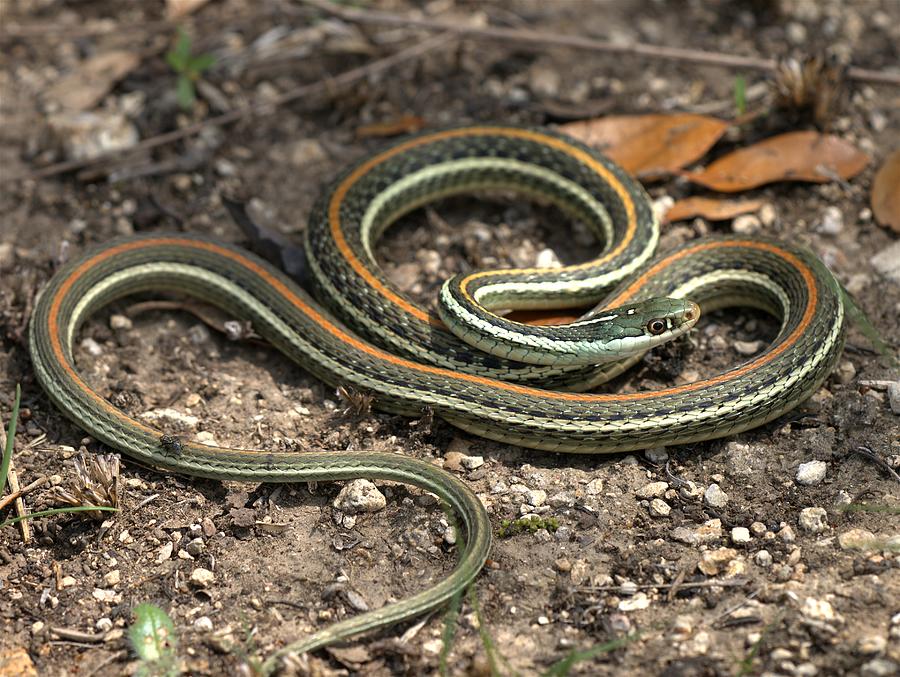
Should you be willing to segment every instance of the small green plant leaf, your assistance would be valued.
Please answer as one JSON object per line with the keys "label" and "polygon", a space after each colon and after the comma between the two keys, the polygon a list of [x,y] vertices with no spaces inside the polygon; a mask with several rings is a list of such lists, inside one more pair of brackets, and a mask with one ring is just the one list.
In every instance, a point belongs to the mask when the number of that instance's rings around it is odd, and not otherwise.
{"label": "small green plant leaf", "polygon": [[193,105],[195,101],[195,92],[194,85],[191,79],[185,75],[180,75],[177,82],[176,94],[179,105],[183,109],[190,109]]}
{"label": "small green plant leaf", "polygon": [[746,102],[746,79],[740,75],[734,79],[734,96],[735,104],[738,115],[744,115],[747,109]]}
{"label": "small green plant leaf", "polygon": [[216,62],[216,58],[213,54],[207,53],[190,58],[189,69],[193,75],[198,76],[211,67]]}
{"label": "small green plant leaf", "polygon": [[166,62],[178,73],[183,73],[187,68],[191,60],[192,40],[189,34],[183,28],[179,28],[178,37],[174,46],[166,55]]}
{"label": "small green plant leaf", "polygon": [[135,622],[129,629],[128,636],[134,650],[140,659],[146,663],[174,665],[176,646],[177,645],[173,620],[160,608],[150,603],[142,603],[134,608]]}

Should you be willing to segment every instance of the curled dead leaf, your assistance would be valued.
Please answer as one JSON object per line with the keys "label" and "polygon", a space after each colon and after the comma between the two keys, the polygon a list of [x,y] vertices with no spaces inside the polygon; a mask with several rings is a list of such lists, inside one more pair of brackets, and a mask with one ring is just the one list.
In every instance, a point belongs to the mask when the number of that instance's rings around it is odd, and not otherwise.
{"label": "curled dead leaf", "polygon": [[112,88],[120,80],[140,64],[140,55],[123,50],[111,50],[96,55],[82,61],[74,71],[56,80],[45,93],[46,99],[57,103],[61,108],[76,111],[84,111],[92,109]]}
{"label": "curled dead leaf", "polygon": [[795,181],[826,182],[837,179],[848,179],[863,171],[870,158],[852,144],[836,136],[823,134],[813,131],[800,131],[777,135],[728,154],[714,162],[703,171],[683,173],[690,181],[720,192],[738,192],[776,181]]}
{"label": "curled dead leaf", "polygon": [[878,223],[889,228],[895,232],[900,234],[900,148],[890,154],[878,171],[874,179],[870,198],[873,212]]}
{"label": "curled dead leaf", "polygon": [[208,0],[166,0],[166,15],[167,19],[172,20],[179,19],[193,13],[210,1]]}
{"label": "curled dead leaf", "polygon": [[696,196],[675,202],[665,215],[665,222],[671,222],[685,220],[699,216],[712,221],[728,220],[742,214],[751,213],[760,209],[764,203],[760,200],[726,200]]}
{"label": "curled dead leaf", "polygon": [[610,116],[566,124],[559,128],[571,136],[604,153],[629,172],[643,179],[657,178],[676,171],[702,157],[728,129],[729,123],[715,118],[694,114],[652,114],[633,116]]}

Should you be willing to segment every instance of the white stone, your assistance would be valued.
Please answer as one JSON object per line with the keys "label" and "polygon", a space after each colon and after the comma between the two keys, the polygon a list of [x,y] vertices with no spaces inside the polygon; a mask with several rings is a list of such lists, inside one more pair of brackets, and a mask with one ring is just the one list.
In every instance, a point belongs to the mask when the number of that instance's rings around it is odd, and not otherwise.
{"label": "white stone", "polygon": [[194,620],[193,625],[194,629],[201,632],[210,632],[213,628],[213,624],[210,618],[206,616],[201,616]]}
{"label": "white stone", "polygon": [[724,508],[727,504],[728,500],[728,496],[726,492],[722,491],[718,484],[714,483],[707,487],[704,493],[704,502],[711,507],[719,509]]}
{"label": "white stone", "polygon": [[386,498],[370,480],[359,479],[351,482],[343,487],[341,491],[334,501],[333,506],[342,512],[352,514],[363,512],[376,512],[385,508],[386,504]]}
{"label": "white stone", "polygon": [[663,500],[659,498],[655,498],[650,501],[649,511],[652,516],[657,517],[667,517],[671,512],[671,507]]}
{"label": "white stone", "polygon": [[195,586],[201,588],[206,588],[213,583],[215,577],[212,571],[204,568],[197,568],[192,571],[190,577],[190,582]]}
{"label": "white stone", "polygon": [[827,465],[824,461],[814,460],[799,465],[796,475],[796,480],[798,484],[809,486],[817,485],[823,481],[827,472]]}
{"label": "white stone", "polygon": [[820,507],[811,507],[801,510],[799,521],[800,526],[806,531],[812,533],[820,533],[828,529],[827,517],[827,513],[825,509]]}
{"label": "white stone", "polygon": [[900,284],[900,240],[897,240],[874,256],[870,259],[870,263],[880,274],[898,284]]}
{"label": "white stone", "polygon": [[745,544],[750,542],[751,538],[750,531],[745,527],[734,527],[731,531],[731,539],[733,543],[740,544]]}
{"label": "white stone", "polygon": [[635,495],[639,498],[644,499],[657,498],[662,496],[669,487],[668,483],[663,481],[659,481],[646,484],[635,492]]}

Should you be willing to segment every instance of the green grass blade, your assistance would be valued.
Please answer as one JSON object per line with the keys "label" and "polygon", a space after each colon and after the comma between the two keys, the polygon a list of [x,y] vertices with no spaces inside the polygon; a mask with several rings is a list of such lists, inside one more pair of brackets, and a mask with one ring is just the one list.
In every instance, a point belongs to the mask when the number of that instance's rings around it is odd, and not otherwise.
{"label": "green grass blade", "polygon": [[25,520],[60,514],[93,511],[101,511],[118,512],[118,508],[107,506],[79,506],[77,507],[70,507],[49,509],[32,513],[19,517],[9,519],[0,523],[0,528]]}
{"label": "green grass blade", "polygon": [[740,75],[734,79],[734,99],[736,108],[738,115],[744,115],[747,109],[746,100],[746,79]]}
{"label": "green grass blade", "polygon": [[610,641],[600,645],[595,646],[585,650],[575,650],[570,653],[564,658],[551,666],[549,670],[544,673],[543,677],[566,677],[574,665],[579,662],[592,659],[597,656],[612,652],[622,647],[635,640],[639,637],[639,633],[633,633],[624,637]]}
{"label": "green grass blade", "polygon": [[21,395],[21,389],[19,384],[17,384],[13,406],[10,419],[7,430],[7,437],[2,459],[0,462],[0,496],[5,489],[13,449],[16,430],[17,419],[19,414]]}

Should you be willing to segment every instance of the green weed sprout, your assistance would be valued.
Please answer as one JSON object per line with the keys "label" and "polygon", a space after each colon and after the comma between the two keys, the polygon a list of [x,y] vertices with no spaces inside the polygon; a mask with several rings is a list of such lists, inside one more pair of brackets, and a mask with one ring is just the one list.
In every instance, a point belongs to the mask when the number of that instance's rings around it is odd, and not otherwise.
{"label": "green weed sprout", "polygon": [[195,83],[215,62],[215,56],[209,53],[196,55],[192,54],[193,48],[192,39],[185,29],[180,27],[177,40],[174,46],[165,56],[166,61],[178,76],[176,87],[177,100],[181,109],[190,110],[196,101]]}
{"label": "green weed sprout", "polygon": [[177,640],[173,621],[161,608],[149,603],[142,603],[134,608],[135,621],[128,630],[128,637],[133,649],[141,661],[141,665],[136,674],[140,677],[174,677],[180,673],[176,654]]}

